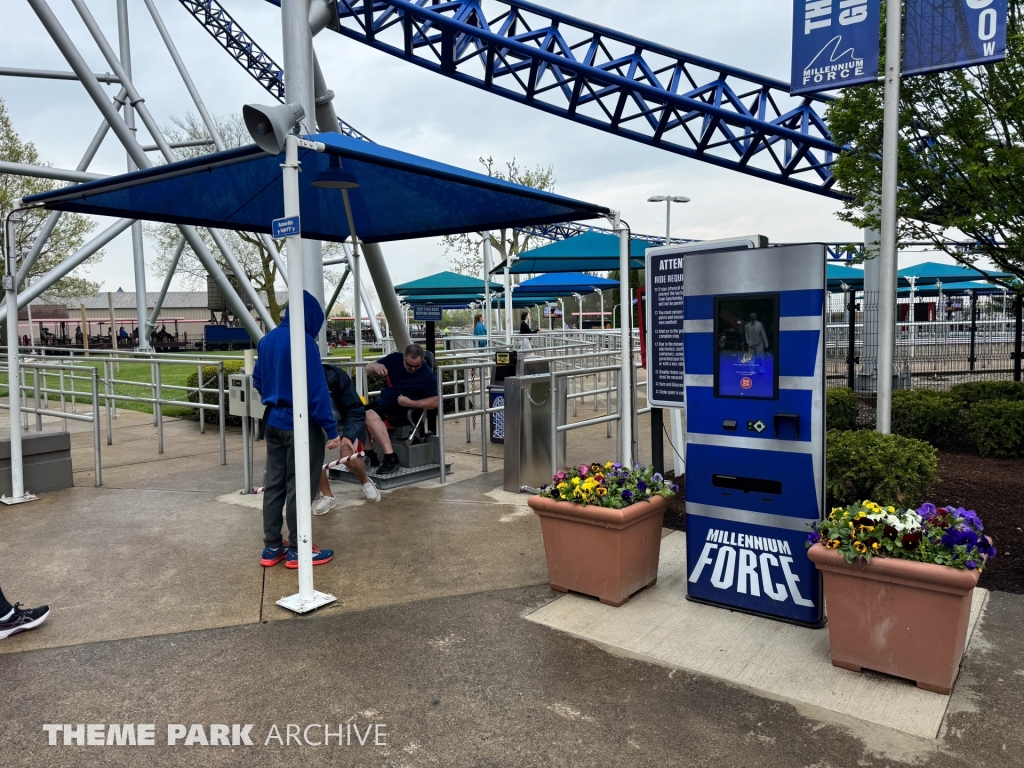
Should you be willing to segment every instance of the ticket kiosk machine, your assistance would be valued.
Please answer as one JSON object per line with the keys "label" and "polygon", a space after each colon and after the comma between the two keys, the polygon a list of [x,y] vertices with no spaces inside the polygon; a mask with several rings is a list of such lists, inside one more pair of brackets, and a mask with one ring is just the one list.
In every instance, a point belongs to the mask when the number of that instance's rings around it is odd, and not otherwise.
{"label": "ticket kiosk machine", "polygon": [[824,619],[820,578],[805,551],[809,522],[821,519],[824,503],[824,313],[826,254],[824,245],[812,244],[684,254],[684,347],[686,403],[686,491],[688,598],[807,625],[820,625]]}

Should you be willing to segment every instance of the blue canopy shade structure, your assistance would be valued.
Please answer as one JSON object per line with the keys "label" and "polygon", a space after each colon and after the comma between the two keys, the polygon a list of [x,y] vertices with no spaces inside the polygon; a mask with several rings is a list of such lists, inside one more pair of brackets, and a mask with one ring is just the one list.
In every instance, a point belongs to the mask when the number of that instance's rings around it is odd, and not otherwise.
{"label": "blue canopy shade structure", "polygon": [[[324,153],[300,149],[301,232],[307,238],[341,242],[350,236],[340,191],[312,186],[316,173],[327,170],[331,156],[339,157],[359,186],[349,191],[358,238],[370,243],[603,217],[610,212],[606,208],[511,183],[343,135],[330,133],[308,137],[327,146]],[[25,202],[55,210],[257,232],[270,233],[272,220],[283,217],[281,159],[252,145],[31,196]]]}
{"label": "blue canopy shade structure", "polygon": [[[474,295],[483,296],[485,289],[485,284],[483,280],[449,271],[445,271],[395,286],[396,293],[400,296],[409,297],[427,295]],[[503,286],[499,283],[489,282],[490,291],[503,291]]]}
{"label": "blue canopy shade structure", "polygon": [[513,297],[523,297],[529,294],[542,295],[568,296],[576,293],[585,294],[600,290],[605,290],[619,287],[619,282],[578,272],[573,273],[557,273],[543,274],[537,277],[524,281],[513,290]]}
{"label": "blue canopy shade structure", "polygon": [[[606,271],[619,269],[619,238],[614,235],[597,232],[587,232],[521,253],[510,268],[510,272],[516,274],[540,274],[560,272],[579,272],[585,270]],[[643,269],[646,250],[652,246],[650,242],[633,238],[630,243],[630,269]],[[502,268],[503,264],[494,270]]]}
{"label": "blue canopy shade structure", "polygon": [[917,286],[940,282],[944,284],[977,281],[983,281],[989,278],[1012,279],[1013,275],[1008,273],[993,271],[985,273],[978,270],[955,264],[949,264],[933,262],[923,262],[923,263],[900,269],[898,273],[899,285],[909,285],[908,277],[915,277]]}
{"label": "blue canopy shade structure", "polygon": [[827,285],[830,290],[843,290],[843,284],[854,290],[863,290],[864,274],[863,270],[840,264],[827,263]]}

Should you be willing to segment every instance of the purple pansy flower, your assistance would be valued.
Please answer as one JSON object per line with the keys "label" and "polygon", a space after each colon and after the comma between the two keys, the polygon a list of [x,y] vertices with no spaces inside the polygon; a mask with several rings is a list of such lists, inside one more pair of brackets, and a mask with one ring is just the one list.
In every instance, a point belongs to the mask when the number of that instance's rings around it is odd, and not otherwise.
{"label": "purple pansy flower", "polygon": [[966,560],[965,566],[967,570],[974,570],[978,568],[978,563],[974,560]]}
{"label": "purple pansy flower", "polygon": [[628,489],[624,489],[621,494],[623,499],[629,501],[632,497],[632,492]]}
{"label": "purple pansy flower", "polygon": [[925,502],[916,512],[923,518],[928,519],[932,517],[936,514],[937,510],[935,505],[929,502]]}
{"label": "purple pansy flower", "polygon": [[643,493],[647,491],[647,484],[643,480],[639,480],[637,484],[637,488],[639,492]]}

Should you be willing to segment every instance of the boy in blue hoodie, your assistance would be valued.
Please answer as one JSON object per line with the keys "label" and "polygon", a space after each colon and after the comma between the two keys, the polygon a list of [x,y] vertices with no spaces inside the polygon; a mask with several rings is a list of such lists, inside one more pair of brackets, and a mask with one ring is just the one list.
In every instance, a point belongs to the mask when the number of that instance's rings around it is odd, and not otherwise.
{"label": "boy in blue hoodie", "polygon": [[[262,402],[267,408],[266,423],[267,453],[263,510],[265,546],[260,562],[266,568],[285,560],[287,568],[298,568],[295,480],[294,429],[292,404],[291,355],[289,330],[292,307],[288,306],[281,325],[265,335],[258,344],[258,356],[253,375],[253,386],[260,393]],[[331,405],[330,395],[315,339],[324,321],[324,314],[315,298],[303,291],[303,315],[306,350],[306,370],[309,416],[309,472],[311,489],[317,489],[326,449],[337,450],[341,443]],[[333,550],[321,550],[313,544],[313,565],[325,564],[333,558]],[[285,508],[291,541],[282,539],[282,512]]]}

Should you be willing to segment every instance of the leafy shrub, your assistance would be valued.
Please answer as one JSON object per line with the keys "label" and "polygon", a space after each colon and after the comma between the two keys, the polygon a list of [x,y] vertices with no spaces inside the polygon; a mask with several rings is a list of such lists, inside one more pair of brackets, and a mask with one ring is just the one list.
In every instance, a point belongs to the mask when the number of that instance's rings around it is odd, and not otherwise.
{"label": "leafy shrub", "polygon": [[977,444],[981,456],[997,458],[1014,458],[1024,456],[1024,402],[1011,402],[996,400],[977,402],[969,411],[967,419],[967,428]]}
{"label": "leafy shrub", "polygon": [[[203,388],[216,390],[218,378],[218,366],[202,366]],[[243,360],[233,360],[224,362],[224,369],[225,407],[227,404],[228,375],[242,373],[243,365]],[[199,386],[199,371],[198,367],[189,374],[185,385],[193,389]],[[202,414],[207,423],[217,424],[219,420],[216,411],[203,409]],[[218,402],[218,397],[216,391],[203,393],[203,402],[215,406]],[[237,417],[226,416],[226,424],[241,425],[241,419]],[[188,392],[188,400],[195,403],[199,401],[198,392]],[[198,409],[193,417],[199,419]]]}
{"label": "leafy shrub", "polygon": [[997,400],[1004,401],[1024,401],[1024,382],[1004,381],[982,381],[958,384],[951,388],[951,394],[968,406],[978,402]]}
{"label": "leafy shrub", "polygon": [[925,441],[942,448],[958,448],[973,447],[965,434],[962,401],[951,393],[923,389],[919,390],[898,390],[893,392],[892,413],[892,432],[901,436]]}
{"label": "leafy shrub", "polygon": [[856,420],[858,413],[858,402],[853,390],[846,388],[828,388],[826,392],[826,414],[827,424],[830,429],[845,430],[853,430],[856,426]]}
{"label": "leafy shrub", "polygon": [[899,508],[913,507],[922,501],[937,478],[937,460],[935,448],[925,442],[896,435],[884,435],[870,430],[844,431],[830,430],[827,435],[826,464],[826,496],[829,507],[845,506],[864,499],[871,499],[884,506],[893,505]]}

